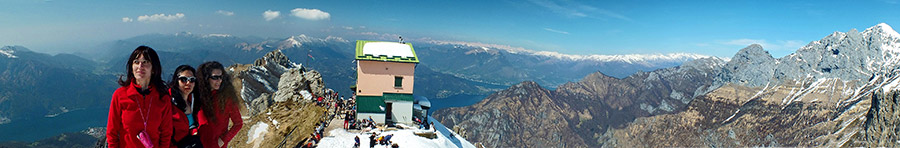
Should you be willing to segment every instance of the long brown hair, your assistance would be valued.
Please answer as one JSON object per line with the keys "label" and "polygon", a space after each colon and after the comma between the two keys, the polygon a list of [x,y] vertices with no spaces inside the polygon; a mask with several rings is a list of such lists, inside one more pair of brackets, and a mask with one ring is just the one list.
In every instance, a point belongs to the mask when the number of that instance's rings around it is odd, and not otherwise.
{"label": "long brown hair", "polygon": [[123,80],[121,74],[116,82],[122,87],[127,87],[136,80],[135,79],[132,68],[134,61],[141,55],[152,63],[151,74],[151,78],[148,86],[152,85],[161,96],[167,94],[165,82],[161,79],[161,63],[158,55],[155,50],[147,46],[139,46],[132,52],[126,64],[126,73],[127,77]]}
{"label": "long brown hair", "polygon": [[[201,106],[205,111],[207,117],[215,121],[215,114],[223,113],[227,105],[236,105],[241,104],[240,100],[237,96],[236,91],[231,82],[231,76],[219,62],[213,61],[207,62],[200,65],[196,74],[198,81],[196,88],[198,93],[195,93],[202,102]],[[212,71],[217,69],[222,71],[221,85],[217,92],[216,96],[212,96],[212,89],[210,85],[209,79],[212,75]]]}

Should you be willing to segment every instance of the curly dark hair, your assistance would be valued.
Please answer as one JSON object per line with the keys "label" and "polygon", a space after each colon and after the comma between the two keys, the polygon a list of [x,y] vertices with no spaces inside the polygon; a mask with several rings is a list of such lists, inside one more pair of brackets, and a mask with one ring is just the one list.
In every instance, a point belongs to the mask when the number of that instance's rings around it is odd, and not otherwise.
{"label": "curly dark hair", "polygon": [[[237,93],[231,81],[231,76],[218,61],[211,61],[203,63],[199,66],[196,75],[198,82],[195,88],[197,92],[195,94],[202,104],[201,106],[206,112],[205,116],[215,121],[215,114],[222,113],[224,112],[227,105],[236,105],[241,104],[241,99],[237,97]],[[213,70],[221,70],[222,72],[221,84],[215,96],[212,95],[212,88],[209,81]]]}
{"label": "curly dark hair", "polygon": [[155,87],[156,91],[160,92],[160,96],[169,95],[165,84],[161,77],[161,63],[158,55],[155,50],[147,46],[142,45],[136,48],[131,54],[126,64],[126,73],[127,77],[123,80],[123,77],[120,75],[117,81],[120,86],[126,87],[132,84],[135,80],[134,74],[132,68],[133,62],[140,56],[142,56],[151,62],[152,66],[151,71],[151,77],[150,81],[148,85]]}

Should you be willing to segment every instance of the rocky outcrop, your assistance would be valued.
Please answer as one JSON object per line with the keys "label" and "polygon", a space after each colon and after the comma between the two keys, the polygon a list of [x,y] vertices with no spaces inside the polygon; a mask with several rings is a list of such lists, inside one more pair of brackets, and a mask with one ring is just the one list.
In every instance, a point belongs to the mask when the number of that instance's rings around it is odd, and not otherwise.
{"label": "rocky outcrop", "polygon": [[[758,45],[751,45],[739,51],[723,69],[723,74],[717,79],[717,84],[733,83],[751,87],[762,87],[768,84],[777,84],[793,80],[828,78],[839,78],[843,80],[865,80],[880,72],[889,73],[900,67],[900,36],[889,25],[882,23],[859,32],[855,28],[847,32],[836,32],[818,41],[814,41],[799,49],[794,53],[778,59],[774,59]],[[866,81],[859,81],[858,86]]]}
{"label": "rocky outcrop", "polygon": [[318,92],[317,95],[322,95],[322,90],[324,89],[324,85],[322,81],[321,76],[317,71],[311,71],[302,73],[297,69],[292,69],[282,75],[280,80],[278,84],[278,90],[274,94],[273,98],[275,102],[293,101],[295,102],[300,100],[298,99],[312,99],[311,92]]}
{"label": "rocky outcrop", "polygon": [[776,60],[766,51],[765,51],[761,45],[757,44],[753,44],[742,49],[723,67],[722,72],[718,78],[717,82],[720,85],[726,83],[732,83],[754,87],[767,85],[775,72],[774,68]]}
{"label": "rocky outcrop", "polygon": [[900,143],[896,142],[900,140],[900,119],[900,91],[893,91],[889,93],[881,93],[871,96],[872,107],[868,111],[865,116],[867,120],[861,125],[864,130],[862,132],[857,138],[852,140],[859,141],[858,145],[848,145],[851,146],[876,147],[900,147]]}
{"label": "rocky outcrop", "polygon": [[230,68],[236,71],[238,80],[236,85],[241,85],[242,95],[245,99],[250,98],[246,105],[249,111],[249,118],[244,119],[244,126],[238,134],[228,145],[236,147],[276,147],[285,146],[292,147],[300,143],[312,133],[316,123],[319,123],[324,115],[325,108],[315,105],[311,100],[314,95],[324,95],[325,84],[320,73],[314,70],[307,70],[289,60],[279,50],[275,50],[251,64],[241,65],[235,65]]}
{"label": "rocky outcrop", "polygon": [[[235,83],[241,91],[241,95],[245,102],[251,116],[256,115],[264,111],[270,106],[276,102],[291,101],[297,101],[303,98],[312,99],[310,94],[323,95],[324,83],[321,74],[314,70],[310,71],[306,71],[301,65],[293,63],[279,50],[275,50],[256,60],[253,64],[237,65],[230,66],[229,68],[237,73]],[[302,95],[304,91],[306,95]]]}

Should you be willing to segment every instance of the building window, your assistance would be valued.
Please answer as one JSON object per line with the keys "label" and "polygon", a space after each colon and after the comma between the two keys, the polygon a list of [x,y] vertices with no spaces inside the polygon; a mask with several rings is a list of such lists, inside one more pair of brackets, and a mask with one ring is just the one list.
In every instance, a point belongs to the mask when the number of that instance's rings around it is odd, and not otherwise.
{"label": "building window", "polygon": [[402,88],[402,85],[403,77],[399,76],[395,76],[394,85],[395,88]]}

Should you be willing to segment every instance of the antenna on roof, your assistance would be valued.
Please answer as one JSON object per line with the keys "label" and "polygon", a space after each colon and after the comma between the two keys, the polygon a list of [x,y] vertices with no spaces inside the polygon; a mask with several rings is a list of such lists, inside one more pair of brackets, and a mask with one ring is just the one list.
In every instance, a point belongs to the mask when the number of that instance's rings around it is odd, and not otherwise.
{"label": "antenna on roof", "polygon": [[401,44],[405,44],[405,42],[403,40],[402,36],[399,36],[399,41]]}

